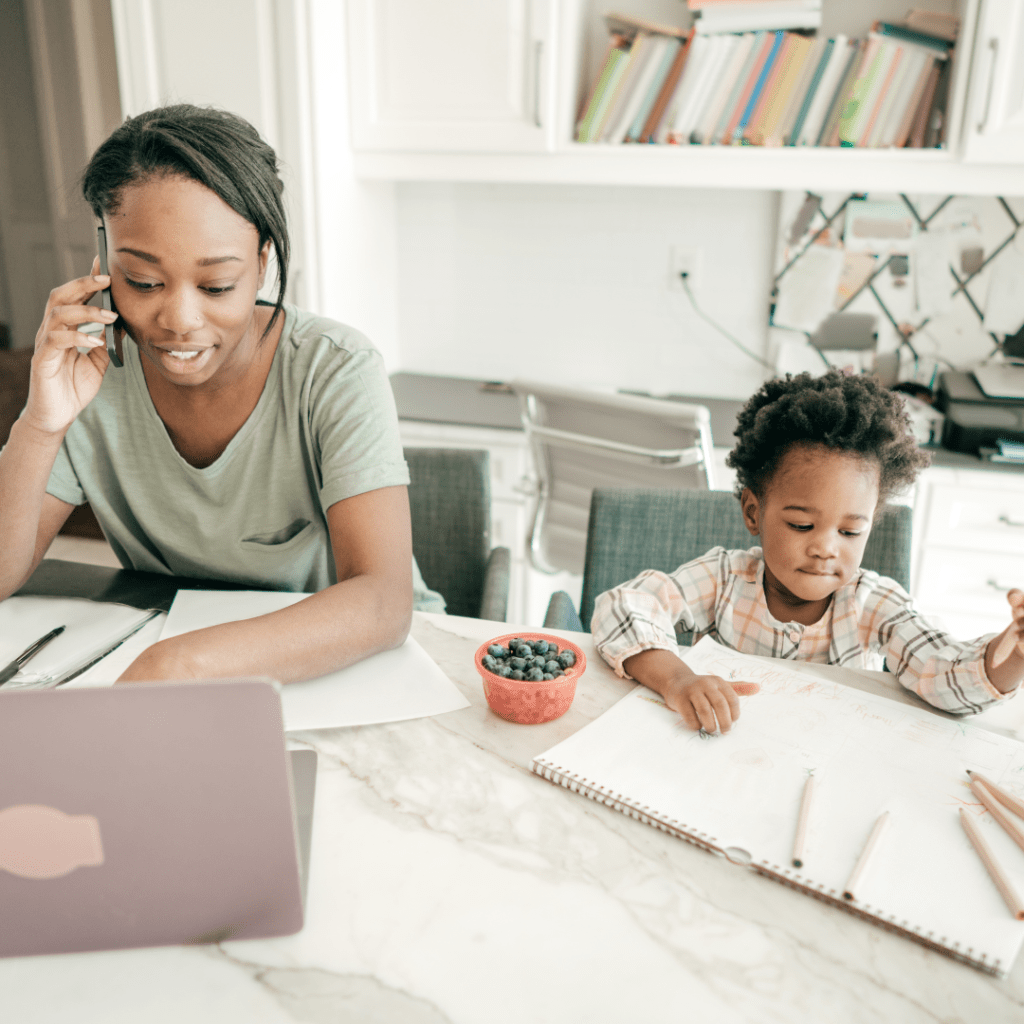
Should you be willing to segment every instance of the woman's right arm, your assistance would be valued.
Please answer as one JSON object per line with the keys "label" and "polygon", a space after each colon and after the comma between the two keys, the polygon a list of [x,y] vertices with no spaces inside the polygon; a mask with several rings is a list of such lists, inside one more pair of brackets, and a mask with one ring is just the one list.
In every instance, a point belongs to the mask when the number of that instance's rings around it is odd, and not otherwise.
{"label": "woman's right arm", "polygon": [[28,400],[0,457],[0,601],[18,589],[35,568],[70,513],[71,505],[45,493],[50,474],[67,429],[98,391],[109,362],[103,339],[77,332],[79,324],[113,322],[117,315],[84,304],[98,291],[109,285],[109,277],[97,275],[70,281],[51,292],[41,327],[36,337]]}

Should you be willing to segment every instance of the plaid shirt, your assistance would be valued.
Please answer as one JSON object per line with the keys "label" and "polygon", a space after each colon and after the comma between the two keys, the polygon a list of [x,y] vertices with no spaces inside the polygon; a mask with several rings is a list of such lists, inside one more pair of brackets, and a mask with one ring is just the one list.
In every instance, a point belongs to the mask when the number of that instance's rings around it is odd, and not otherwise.
{"label": "plaid shirt", "polygon": [[994,633],[969,642],[958,642],[914,611],[909,595],[894,581],[863,568],[853,581],[836,591],[824,617],[812,625],[779,622],[768,609],[763,586],[764,564],[760,547],[729,551],[717,546],[702,557],[681,566],[671,574],[650,570],[597,597],[591,627],[596,647],[618,675],[628,678],[621,664],[629,657],[651,647],[677,652],[676,630],[692,630],[694,643],[707,634],[726,647],[749,654],[859,668],[882,668],[882,659],[901,684],[938,708],[957,714],[975,713],[1007,696],[991,684],[984,669],[985,648]]}

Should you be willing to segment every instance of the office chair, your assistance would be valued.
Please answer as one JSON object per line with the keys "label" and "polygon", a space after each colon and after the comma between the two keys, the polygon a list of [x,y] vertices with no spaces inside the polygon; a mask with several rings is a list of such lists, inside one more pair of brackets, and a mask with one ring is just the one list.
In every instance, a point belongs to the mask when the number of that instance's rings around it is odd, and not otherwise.
{"label": "office chair", "polygon": [[529,559],[537,569],[550,574],[564,569],[579,574],[584,566],[591,495],[595,488],[630,487],[707,490],[713,487],[710,418],[707,407],[630,395],[596,393],[517,379],[509,384],[520,399],[522,420],[538,475],[538,497],[529,539]]}
{"label": "office chair", "polygon": [[490,547],[490,493],[489,454],[483,450],[407,448],[403,451],[410,470],[409,496],[412,525],[413,552],[427,586],[442,594],[449,614],[506,621],[510,573],[510,553],[507,547]]}
{"label": "office chair", "polygon": [[[596,489],[592,499],[580,611],[578,617],[568,595],[559,591],[551,598],[544,624],[546,628],[560,628],[588,632],[595,601],[600,593],[629,580],[647,568],[668,572],[720,545],[728,549],[746,549],[758,543],[745,527],[738,501],[731,492],[718,491],[610,490]],[[912,530],[912,509],[894,504],[885,509],[879,522],[872,528],[861,565],[893,579],[905,589],[909,589]]]}

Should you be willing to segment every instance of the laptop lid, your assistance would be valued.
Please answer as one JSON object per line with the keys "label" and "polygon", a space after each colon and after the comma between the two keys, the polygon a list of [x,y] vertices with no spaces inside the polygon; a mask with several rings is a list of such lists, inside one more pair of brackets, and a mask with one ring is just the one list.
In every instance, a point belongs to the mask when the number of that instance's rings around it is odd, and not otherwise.
{"label": "laptop lid", "polygon": [[[285,748],[280,697],[276,685],[264,679],[182,684],[135,684],[110,688],[0,693],[0,745],[7,768],[0,777],[0,955],[11,956],[268,937],[294,933],[303,926],[303,882],[293,794],[291,760]],[[300,761],[299,773],[305,782],[304,812],[310,819],[312,766]]]}

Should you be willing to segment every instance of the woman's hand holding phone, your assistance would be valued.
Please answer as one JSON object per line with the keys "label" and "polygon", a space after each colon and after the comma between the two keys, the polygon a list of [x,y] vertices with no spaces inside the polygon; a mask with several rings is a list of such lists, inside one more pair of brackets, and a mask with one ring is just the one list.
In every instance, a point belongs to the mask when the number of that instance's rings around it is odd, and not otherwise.
{"label": "woman's hand holding phone", "polygon": [[36,336],[29,396],[23,418],[38,431],[47,434],[63,434],[79,414],[97,394],[110,362],[103,335],[82,334],[77,329],[82,323],[111,324],[117,319],[117,314],[86,304],[96,293],[110,286],[110,277],[99,274],[99,259],[93,262],[93,274],[61,285],[50,293],[42,323]]}

